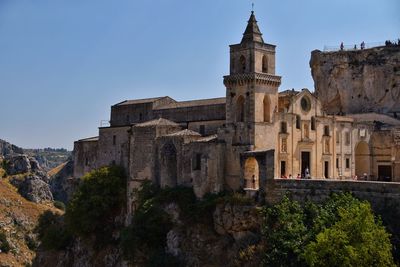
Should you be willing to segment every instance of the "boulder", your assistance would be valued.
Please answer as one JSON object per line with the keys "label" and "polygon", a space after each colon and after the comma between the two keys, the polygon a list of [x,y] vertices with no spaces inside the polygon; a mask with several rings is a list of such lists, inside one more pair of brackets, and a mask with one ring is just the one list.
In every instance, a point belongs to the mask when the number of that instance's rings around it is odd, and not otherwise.
{"label": "boulder", "polygon": [[18,192],[26,199],[36,203],[42,203],[46,202],[53,201],[53,196],[50,189],[49,184],[44,181],[42,177],[37,175],[33,174],[27,176],[22,179],[18,177],[15,177],[10,180],[11,183],[18,188]]}
{"label": "boulder", "polygon": [[13,175],[25,173],[31,171],[31,166],[30,161],[27,155],[10,155],[5,158],[6,162],[6,170],[9,175]]}

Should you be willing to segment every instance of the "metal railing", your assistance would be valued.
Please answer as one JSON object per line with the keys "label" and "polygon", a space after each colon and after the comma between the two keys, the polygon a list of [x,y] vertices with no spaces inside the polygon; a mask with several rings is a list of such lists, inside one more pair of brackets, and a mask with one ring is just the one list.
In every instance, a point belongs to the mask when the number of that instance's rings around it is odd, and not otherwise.
{"label": "metal railing", "polygon": [[110,124],[109,120],[101,120],[100,123],[100,127],[109,127],[110,125]]}
{"label": "metal railing", "polygon": [[400,44],[400,39],[396,39],[398,40],[390,40],[379,42],[375,42],[367,43],[361,42],[357,44],[348,45],[343,43],[343,47],[341,44],[334,46],[324,46],[323,52],[345,51],[352,51],[357,50],[368,49],[376,47],[387,46],[399,46]]}

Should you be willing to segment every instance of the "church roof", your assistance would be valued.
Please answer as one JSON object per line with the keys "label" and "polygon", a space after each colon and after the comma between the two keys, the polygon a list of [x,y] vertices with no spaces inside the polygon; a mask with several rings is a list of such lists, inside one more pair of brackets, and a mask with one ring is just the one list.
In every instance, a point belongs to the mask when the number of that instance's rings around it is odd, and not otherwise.
{"label": "church roof", "polygon": [[160,126],[178,126],[180,125],[174,122],[163,118],[159,118],[159,119],[152,120],[145,122],[134,125],[134,127],[143,127]]}
{"label": "church roof", "polygon": [[156,97],[152,98],[140,99],[126,100],[121,102],[115,105],[121,106],[124,105],[140,104],[149,103],[155,102],[161,99],[168,97],[169,96],[165,96],[161,97]]}
{"label": "church roof", "polygon": [[184,101],[173,103],[172,103],[155,108],[158,109],[163,109],[182,108],[198,106],[203,106],[212,105],[225,104],[226,102],[226,98],[224,97],[220,97],[222,98],[202,99],[198,100]]}
{"label": "church roof", "polygon": [[170,134],[166,135],[168,136],[200,136],[202,135],[194,131],[187,129],[186,129]]}
{"label": "church roof", "polygon": [[77,142],[89,142],[98,141],[99,139],[99,137],[97,136],[95,137],[91,137],[78,140]]}
{"label": "church roof", "polygon": [[250,42],[259,42],[264,43],[264,41],[262,37],[262,33],[261,33],[257,24],[257,21],[254,14],[254,11],[252,11],[251,14],[250,18],[249,18],[247,26],[242,38],[241,43]]}

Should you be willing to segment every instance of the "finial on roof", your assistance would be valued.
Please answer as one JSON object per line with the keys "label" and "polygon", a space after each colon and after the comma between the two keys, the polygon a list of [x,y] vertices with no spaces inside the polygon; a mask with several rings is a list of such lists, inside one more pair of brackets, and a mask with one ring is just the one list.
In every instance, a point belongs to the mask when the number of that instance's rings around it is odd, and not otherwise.
{"label": "finial on roof", "polygon": [[254,3],[252,3],[252,10],[251,12],[253,15],[254,11]]}
{"label": "finial on roof", "polygon": [[262,36],[262,33],[261,33],[257,24],[257,21],[254,14],[254,12],[252,9],[251,14],[251,15],[248,21],[248,23],[242,39],[241,43],[248,42],[259,42],[264,43]]}

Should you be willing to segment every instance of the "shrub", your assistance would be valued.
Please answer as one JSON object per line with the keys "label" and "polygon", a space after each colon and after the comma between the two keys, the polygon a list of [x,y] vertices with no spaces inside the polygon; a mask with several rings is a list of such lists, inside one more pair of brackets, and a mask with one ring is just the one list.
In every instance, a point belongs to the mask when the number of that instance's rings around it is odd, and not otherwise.
{"label": "shrub", "polygon": [[52,211],[46,210],[39,218],[39,222],[35,230],[38,234],[39,240],[41,241],[42,247],[46,250],[60,250],[64,249],[71,243],[72,239],[72,235],[69,230],[65,226],[62,216],[56,213],[50,212]]}
{"label": "shrub", "polygon": [[88,237],[94,234],[99,242],[108,242],[112,240],[112,232],[115,227],[114,222],[114,218],[120,213],[126,202],[126,177],[122,168],[115,166],[101,168],[91,172],[84,176],[79,187],[73,196],[66,209],[65,215],[68,228],[74,233],[83,237]]}
{"label": "shrub", "polygon": [[5,253],[8,253],[9,252],[11,248],[9,243],[4,232],[2,231],[0,231],[0,250]]}
{"label": "shrub", "polygon": [[266,246],[263,263],[268,266],[393,266],[393,257],[391,253],[390,235],[386,232],[379,219],[375,219],[370,206],[368,202],[355,199],[350,193],[345,194],[334,194],[322,204],[308,202],[302,207],[295,201],[290,200],[286,195],[281,202],[271,207],[264,207],[264,222],[262,228],[263,236]]}
{"label": "shrub", "polygon": [[331,227],[324,230],[316,236],[316,242],[311,242],[305,249],[304,255],[309,266],[394,266],[393,258],[391,254],[391,247],[389,235],[385,230],[380,221],[375,221],[371,208],[369,203],[363,202],[351,206],[346,208],[339,207],[338,212],[340,219]]}
{"label": "shrub", "polygon": [[65,211],[66,208],[64,203],[60,201],[54,201],[54,203],[53,203],[55,207],[63,211]]}

